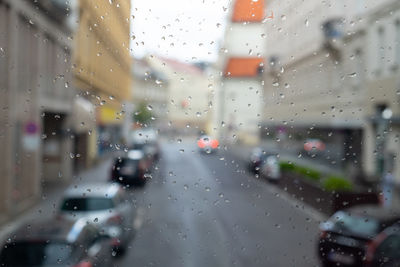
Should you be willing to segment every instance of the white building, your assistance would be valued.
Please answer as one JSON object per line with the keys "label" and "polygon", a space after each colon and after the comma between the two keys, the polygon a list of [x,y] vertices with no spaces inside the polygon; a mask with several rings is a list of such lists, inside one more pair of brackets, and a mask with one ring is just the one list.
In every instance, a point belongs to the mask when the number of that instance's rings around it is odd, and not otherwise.
{"label": "white building", "polygon": [[157,128],[163,127],[167,119],[167,114],[169,83],[166,76],[163,72],[157,70],[158,65],[152,66],[154,62],[146,58],[141,59],[135,59],[132,68],[133,77],[132,84],[132,100],[136,107],[143,103],[150,106],[155,119],[154,124],[155,122]]}
{"label": "white building", "polygon": [[[326,142],[332,164],[341,165],[347,169],[349,175],[361,170],[368,176],[382,177],[382,169],[390,169],[390,164],[383,162],[379,155],[387,162],[395,160],[394,167],[396,178],[400,181],[400,163],[397,155],[400,148],[398,142],[399,131],[395,123],[398,119],[399,109],[397,62],[400,62],[400,38],[399,5],[398,1],[343,1],[311,1],[303,2],[270,0],[268,6],[274,12],[275,18],[266,24],[267,40],[266,47],[268,62],[265,74],[265,103],[263,115],[263,134],[271,136],[284,135],[288,144],[292,146],[301,145],[305,138],[319,138]],[[381,121],[383,109],[392,114],[391,121]],[[382,128],[385,123],[389,124],[386,129]],[[384,146],[379,142],[385,139]],[[385,138],[376,138],[380,135]]]}
{"label": "white building", "polygon": [[181,62],[172,59],[150,56],[148,59],[150,65],[158,72],[163,74],[168,84],[164,84],[162,81],[158,81],[160,87],[167,86],[167,105],[166,118],[169,123],[169,129],[179,132],[183,132],[196,134],[200,131],[206,130],[209,117],[208,114],[211,88],[206,74],[202,69],[195,65]]}
{"label": "white building", "polygon": [[221,70],[221,89],[217,92],[219,101],[219,107],[216,113],[220,126],[220,136],[228,141],[236,139],[249,143],[257,143],[259,134],[259,124],[261,119],[263,86],[262,75],[264,65],[265,43],[265,28],[263,22],[269,19],[265,7],[264,1],[238,0],[231,2],[229,19],[226,30],[224,42],[222,46],[218,65]]}

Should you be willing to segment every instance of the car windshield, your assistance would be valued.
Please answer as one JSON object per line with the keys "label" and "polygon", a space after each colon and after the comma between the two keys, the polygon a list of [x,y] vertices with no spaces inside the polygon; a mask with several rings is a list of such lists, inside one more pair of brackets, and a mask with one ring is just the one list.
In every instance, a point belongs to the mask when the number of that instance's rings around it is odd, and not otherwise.
{"label": "car windshield", "polygon": [[66,211],[95,211],[111,209],[115,206],[114,205],[112,199],[103,197],[84,197],[82,198],[71,198],[65,199],[63,203],[62,202],[61,210]]}
{"label": "car windshield", "polygon": [[71,259],[72,249],[71,245],[66,243],[62,243],[43,241],[33,241],[31,242],[19,242],[8,244],[5,248],[1,253],[0,258],[1,263],[5,266],[15,267],[26,266],[68,266]]}
{"label": "car windshield", "polygon": [[353,214],[350,214],[346,212],[337,212],[333,217],[333,221],[336,229],[342,231],[351,233],[355,235],[359,235],[368,237],[372,237],[376,235],[380,229],[379,226],[379,221],[373,218],[369,217],[365,217]]}

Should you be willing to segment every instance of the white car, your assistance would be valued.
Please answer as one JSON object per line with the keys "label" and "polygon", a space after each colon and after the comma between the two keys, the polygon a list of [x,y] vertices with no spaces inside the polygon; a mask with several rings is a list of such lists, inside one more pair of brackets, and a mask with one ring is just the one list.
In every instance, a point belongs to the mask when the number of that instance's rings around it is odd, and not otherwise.
{"label": "white car", "polygon": [[281,172],[279,162],[277,157],[273,155],[269,155],[271,156],[267,156],[260,167],[260,172],[261,176],[267,178],[268,180],[275,181],[279,181],[279,180],[281,176]]}
{"label": "white car", "polygon": [[113,237],[112,242],[113,246],[118,250],[123,249],[126,247],[134,233],[133,223],[135,214],[135,211],[132,206],[128,201],[125,191],[119,184],[99,183],[89,183],[71,187],[66,191],[62,199],[60,209],[58,213],[58,218],[69,221],[75,221],[81,219],[94,224]]}

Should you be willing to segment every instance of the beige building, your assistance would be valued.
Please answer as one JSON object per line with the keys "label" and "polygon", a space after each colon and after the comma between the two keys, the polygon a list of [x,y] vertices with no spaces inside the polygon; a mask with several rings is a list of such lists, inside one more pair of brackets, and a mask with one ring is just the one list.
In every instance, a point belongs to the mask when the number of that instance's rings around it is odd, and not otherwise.
{"label": "beige building", "polygon": [[72,102],[74,91],[71,79],[72,30],[68,21],[72,16],[73,7],[66,2],[58,1],[41,1],[5,0],[0,2],[0,102],[1,124],[0,145],[3,149],[0,164],[1,185],[0,190],[0,221],[16,214],[33,204],[41,195],[42,184],[51,180],[64,181],[72,176],[72,164],[70,156],[72,149],[71,129],[72,111]]}
{"label": "beige building", "polygon": [[[132,61],[129,50],[130,37],[130,0],[99,1],[79,0],[79,24],[74,38],[76,49],[74,56],[74,84],[79,91],[79,102],[75,105],[80,107],[75,114],[75,154],[80,157],[75,157],[75,167],[80,168],[90,165],[98,155],[109,150],[124,139],[122,128],[124,123],[129,121],[124,119],[125,109],[125,102],[131,101],[131,69]],[[81,122],[80,118],[85,118]]]}
{"label": "beige building", "polygon": [[262,75],[264,67],[265,28],[263,22],[268,20],[266,9],[265,1],[236,0],[230,2],[230,11],[226,28],[224,41],[220,50],[220,55],[217,65],[221,72],[221,82],[217,93],[218,107],[215,111],[218,133],[219,137],[229,142],[239,140],[253,145],[259,141],[259,125],[261,121],[262,101],[263,88]]}
{"label": "beige building", "polygon": [[132,70],[133,77],[132,84],[132,101],[136,107],[143,103],[150,106],[154,119],[151,125],[158,129],[165,128],[168,119],[167,114],[169,83],[166,74],[157,70],[157,66],[152,66],[153,61],[146,58],[141,59],[135,59],[133,63]]}
{"label": "beige building", "polygon": [[[396,53],[397,13],[398,5],[397,1],[312,1],[304,3],[293,1],[286,2],[269,0],[269,9],[273,10],[275,17],[273,21],[266,23],[267,41],[266,47],[268,63],[264,74],[265,88],[262,136],[285,141],[288,146],[300,148],[307,138],[318,138],[326,143],[328,153],[327,157],[331,164],[342,167],[350,176],[361,170],[368,176],[382,176],[382,170],[390,167],[378,157],[386,158],[396,156],[399,151],[397,127],[395,123],[398,118],[397,72],[394,53]],[[396,179],[400,180],[399,162],[396,157],[394,165]],[[391,120],[381,120],[383,110],[387,113],[392,113]],[[380,144],[378,134],[385,136],[385,145]]]}
{"label": "beige building", "polygon": [[169,123],[168,129],[176,131],[195,134],[197,132],[206,130],[209,118],[208,113],[212,87],[209,82],[206,72],[197,66],[171,59],[149,56],[148,59],[156,71],[163,74],[167,83],[164,85],[161,81],[157,82],[161,88],[167,87],[167,100],[166,118]]}

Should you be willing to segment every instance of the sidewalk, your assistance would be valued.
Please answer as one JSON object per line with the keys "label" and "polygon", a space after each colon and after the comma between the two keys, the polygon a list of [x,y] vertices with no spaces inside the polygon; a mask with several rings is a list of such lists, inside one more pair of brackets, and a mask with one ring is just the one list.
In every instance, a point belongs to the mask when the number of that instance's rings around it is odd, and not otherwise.
{"label": "sidewalk", "polygon": [[[275,153],[279,154],[280,160],[289,161],[300,165],[312,167],[314,169],[320,171],[318,172],[334,175],[343,175],[341,169],[336,166],[329,166],[320,162],[319,162],[317,158],[309,158],[301,156],[300,157],[295,153],[293,149],[285,147],[280,147],[277,142],[269,141],[265,141],[257,146],[269,153]],[[249,160],[250,153],[256,146],[249,146],[242,144],[231,144],[227,146],[227,151],[232,153],[239,158],[246,162]]]}
{"label": "sidewalk", "polygon": [[[341,169],[334,166],[331,167],[324,164],[313,158],[307,158],[299,157],[293,154],[293,151],[287,148],[281,148],[274,142],[263,142],[258,146],[268,152],[278,153],[281,160],[290,161],[297,164],[311,167],[316,170],[324,174],[337,175],[343,175],[343,171]],[[238,159],[243,163],[247,163],[250,159],[249,158],[251,152],[255,146],[249,146],[242,144],[228,144],[227,147],[227,152],[231,153]],[[400,211],[400,185],[393,185],[389,194],[389,203],[388,208]],[[374,188],[379,191],[383,189],[379,188]]]}
{"label": "sidewalk", "polygon": [[56,214],[60,203],[60,198],[66,188],[72,184],[79,184],[87,182],[106,181],[109,171],[114,153],[107,153],[107,155],[101,157],[97,163],[92,167],[83,171],[67,181],[60,181],[48,183],[43,185],[43,192],[40,200],[29,209],[13,218],[4,224],[0,226],[0,242],[4,242],[17,228],[24,224],[40,219],[49,219]]}

